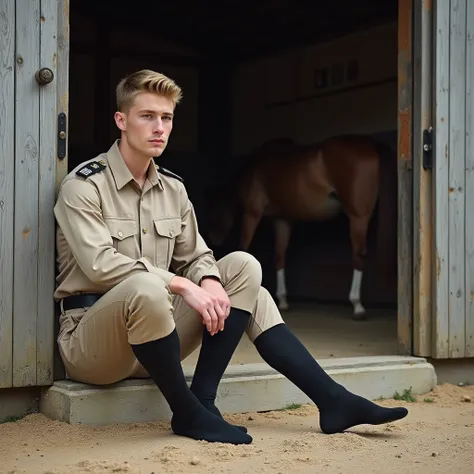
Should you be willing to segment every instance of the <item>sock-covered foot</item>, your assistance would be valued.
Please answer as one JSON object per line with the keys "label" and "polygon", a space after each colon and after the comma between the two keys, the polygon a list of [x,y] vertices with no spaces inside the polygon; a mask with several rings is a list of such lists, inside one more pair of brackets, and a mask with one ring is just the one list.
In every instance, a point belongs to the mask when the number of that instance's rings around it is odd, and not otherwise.
{"label": "sock-covered foot", "polygon": [[366,424],[377,425],[395,421],[403,418],[408,414],[408,410],[404,407],[388,408],[379,406],[372,402],[360,396],[348,392],[339,397],[328,406],[320,407],[320,426],[322,431],[326,434],[331,434],[343,432],[347,429],[357,425]]}
{"label": "sock-covered foot", "polygon": [[[209,411],[219,418],[223,419],[222,415],[215,405],[215,401],[219,384],[233,354],[249,322],[250,313],[246,311],[232,307],[229,315],[225,323],[225,327],[223,331],[211,336],[204,327],[203,334],[202,344],[195,372],[191,386],[191,390],[203,406]],[[247,428],[243,426],[231,425],[246,433],[247,433]]]}
{"label": "sock-covered foot", "polygon": [[406,408],[387,408],[381,407],[361,397],[349,392],[327,374],[303,345],[291,332],[285,324],[281,324],[268,329],[255,339],[255,345],[262,358],[272,367],[285,376],[306,394],[307,394],[318,407],[320,412],[320,426],[322,431],[327,434],[341,432],[358,424],[379,424],[394,421],[405,417],[408,412]]}
{"label": "sock-covered foot", "polygon": [[171,422],[171,426],[174,433],[181,436],[185,436],[197,440],[202,440],[210,442],[217,442],[233,444],[249,444],[253,441],[252,437],[226,422],[224,419],[213,414],[204,408],[201,410],[197,410],[193,415],[182,418],[173,414]]}
{"label": "sock-covered foot", "polygon": [[[215,405],[213,401],[207,401],[203,399],[199,399],[201,398],[196,394],[197,397],[205,408],[216,416],[222,419],[224,419],[221,413],[217,407]],[[237,425],[232,425],[234,424],[230,425],[233,426],[238,429],[245,433],[249,432],[245,426]]]}

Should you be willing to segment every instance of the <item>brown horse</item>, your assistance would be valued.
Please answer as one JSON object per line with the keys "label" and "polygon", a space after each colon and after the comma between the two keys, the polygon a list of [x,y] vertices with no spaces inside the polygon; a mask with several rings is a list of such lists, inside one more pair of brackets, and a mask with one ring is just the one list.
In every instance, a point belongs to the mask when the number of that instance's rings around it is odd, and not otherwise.
{"label": "brown horse", "polygon": [[290,139],[278,139],[270,141],[255,149],[235,181],[233,190],[228,186],[218,198],[215,194],[211,205],[209,237],[212,244],[220,246],[233,225],[233,212],[241,212],[243,221],[240,242],[241,250],[248,250],[262,216],[270,216],[274,221],[277,277],[277,294],[280,310],[288,309],[285,275],[285,256],[291,235],[293,221],[329,220],[343,211],[349,218],[352,253],[353,275],[349,297],[354,309],[354,319],[365,319],[365,311],[360,296],[365,257],[367,253],[367,234],[370,221],[379,199],[378,247],[380,254],[378,260],[387,275],[393,276],[396,253],[397,231],[397,181],[396,160],[391,156],[389,147],[368,136],[342,136],[329,139],[317,145],[299,145]]}

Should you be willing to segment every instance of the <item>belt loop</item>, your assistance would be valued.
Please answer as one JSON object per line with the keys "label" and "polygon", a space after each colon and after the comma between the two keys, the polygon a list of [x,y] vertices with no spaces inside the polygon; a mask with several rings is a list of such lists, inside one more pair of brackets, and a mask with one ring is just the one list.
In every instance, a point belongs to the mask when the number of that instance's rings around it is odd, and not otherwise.
{"label": "belt loop", "polygon": [[64,300],[62,298],[60,301],[60,310],[62,315],[66,314],[65,313],[63,303]]}

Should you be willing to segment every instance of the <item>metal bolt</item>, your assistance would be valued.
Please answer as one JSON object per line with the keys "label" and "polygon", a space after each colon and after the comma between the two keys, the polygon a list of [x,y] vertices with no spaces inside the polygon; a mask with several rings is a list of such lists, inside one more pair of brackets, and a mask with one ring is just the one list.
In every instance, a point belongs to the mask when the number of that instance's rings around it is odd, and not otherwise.
{"label": "metal bolt", "polygon": [[59,134],[60,139],[63,139],[63,141],[66,137],[66,133],[63,131],[62,130]]}
{"label": "metal bolt", "polygon": [[35,78],[38,83],[42,85],[44,85],[48,84],[52,82],[54,78],[54,74],[52,70],[48,68],[40,68],[35,74]]}

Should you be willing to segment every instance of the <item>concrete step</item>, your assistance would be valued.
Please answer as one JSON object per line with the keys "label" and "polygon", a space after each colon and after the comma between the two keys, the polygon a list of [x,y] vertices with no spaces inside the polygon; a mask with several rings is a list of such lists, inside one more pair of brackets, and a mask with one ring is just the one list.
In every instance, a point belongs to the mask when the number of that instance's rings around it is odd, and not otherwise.
{"label": "concrete step", "polygon": [[[93,425],[144,422],[170,419],[171,412],[162,394],[149,379],[131,379],[113,385],[105,386],[96,386],[79,383],[68,380],[58,381],[52,386],[42,392],[40,403],[40,411],[48,417],[70,423],[79,423]],[[372,400],[382,397],[391,399],[396,391],[401,392],[411,388],[412,394],[421,394],[430,391],[436,384],[436,374],[433,366],[423,358],[396,356],[370,356],[319,360],[320,365],[336,380],[349,390]],[[230,365],[221,382],[218,392],[216,403],[223,413],[239,413],[280,409],[292,404],[310,403],[310,399],[293,384],[266,364]],[[189,371],[184,371],[189,384],[192,376]]]}

